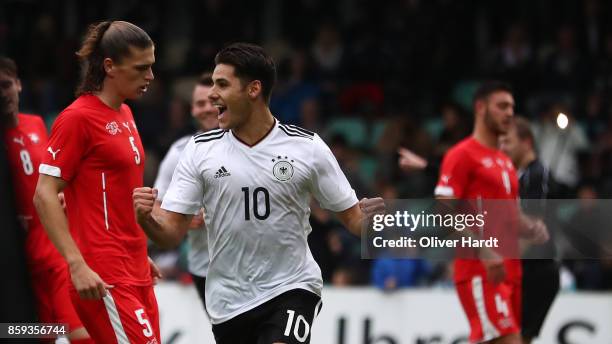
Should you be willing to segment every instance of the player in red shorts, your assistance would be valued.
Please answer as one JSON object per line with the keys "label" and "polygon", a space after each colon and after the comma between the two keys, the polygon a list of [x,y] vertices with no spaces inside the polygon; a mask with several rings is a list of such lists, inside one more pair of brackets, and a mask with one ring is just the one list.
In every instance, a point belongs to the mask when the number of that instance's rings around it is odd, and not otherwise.
{"label": "player in red shorts", "polygon": [[45,124],[39,116],[19,113],[19,94],[21,90],[21,84],[17,74],[17,67],[13,60],[0,56],[0,95],[2,99],[0,111],[1,119],[5,122],[4,143],[8,150],[9,162],[16,188],[16,198],[20,221],[27,234],[25,246],[33,290],[35,294],[39,321],[47,323],[63,323],[68,324],[70,331],[68,338],[74,343],[82,344],[91,342],[87,333],[73,307],[68,293],[67,268],[61,256],[48,238],[35,211],[32,201],[38,178],[38,167],[44,154],[48,138]]}
{"label": "player in red shorts", "polygon": [[[447,152],[442,163],[439,180],[434,193],[439,198],[449,198],[469,200],[509,200],[496,209],[504,212],[503,216],[497,212],[492,224],[487,222],[487,228],[517,229],[517,233],[496,233],[513,238],[519,236],[527,238],[535,242],[542,242],[548,239],[546,228],[542,222],[532,221],[522,215],[517,202],[512,201],[518,199],[518,182],[516,172],[510,159],[498,149],[498,137],[509,130],[514,112],[514,101],[510,87],[503,83],[491,81],[484,83],[477,91],[474,98],[475,125],[472,136],[458,143]],[[456,259],[454,266],[454,279],[458,295],[471,327],[470,343],[505,343],[520,344],[521,284],[521,266],[519,260],[503,258],[499,254],[491,259]],[[518,246],[516,242],[506,241],[505,246],[515,245],[514,257],[518,257]],[[499,226],[501,221],[515,221],[517,226]],[[493,253],[480,251],[489,254]]]}
{"label": "player in red shorts", "polygon": [[[40,171],[34,202],[42,222],[51,240],[68,263],[71,280],[70,297],[75,308],[87,330],[96,343],[160,343],[158,307],[153,289],[153,278],[157,272],[147,256],[147,239],[135,220],[131,207],[131,189],[143,185],[144,156],[142,144],[130,108],[123,102],[127,99],[135,99],[145,93],[149,84],[153,80],[154,44],[146,32],[131,23],[119,21],[107,21],[91,26],[78,54],[86,71],[77,92],[78,98],[59,115],[54,124]],[[63,189],[67,205],[67,219],[56,196]]]}

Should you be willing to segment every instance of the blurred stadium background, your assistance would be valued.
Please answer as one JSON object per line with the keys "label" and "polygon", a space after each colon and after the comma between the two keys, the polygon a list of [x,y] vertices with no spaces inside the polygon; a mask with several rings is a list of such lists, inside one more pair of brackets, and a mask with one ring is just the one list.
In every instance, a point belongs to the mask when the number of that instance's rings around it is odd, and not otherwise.
{"label": "blurred stadium background", "polygon": [[[88,24],[103,19],[129,20],[146,30],[156,42],[155,81],[144,98],[131,103],[147,154],[146,185],[153,183],[160,160],[174,140],[195,130],[189,112],[190,87],[199,73],[212,69],[214,53],[228,41],[249,41],[263,45],[275,56],[280,74],[270,107],[279,120],[318,132],[328,142],[358,195],[391,198],[431,198],[438,170],[404,173],[397,167],[397,147],[404,146],[427,158],[435,168],[448,148],[472,131],[471,97],[480,79],[493,78],[509,81],[515,89],[517,112],[530,120],[537,137],[540,156],[563,186],[560,198],[596,199],[612,197],[612,3],[600,0],[517,0],[512,2],[431,0],[365,1],[361,0],[159,1],[118,0],[87,2],[72,0],[41,1],[3,0],[0,4],[0,53],[15,59],[21,70],[21,112],[41,114],[49,125],[71,100],[79,74],[74,53]],[[447,264],[415,260],[392,262],[360,260],[360,242],[324,211],[313,205],[311,249],[322,269],[327,288],[316,343],[352,344],[357,343],[462,343],[468,328],[453,291]],[[569,260],[562,257],[562,294],[552,310],[541,343],[612,343],[612,260]],[[165,252],[151,247],[152,254],[167,276],[158,290],[162,313],[162,334],[168,343],[195,343],[194,334],[209,330],[186,270],[185,248]],[[391,291],[381,275],[389,264],[404,275]],[[17,237],[3,212],[1,241],[11,248]],[[560,111],[570,116],[569,126],[564,132],[556,127],[555,118]],[[17,282],[24,266],[10,263],[6,268]],[[4,250],[4,264],[20,261],[19,254]],[[13,304],[5,301],[3,311]],[[2,318],[15,321],[9,313]]]}

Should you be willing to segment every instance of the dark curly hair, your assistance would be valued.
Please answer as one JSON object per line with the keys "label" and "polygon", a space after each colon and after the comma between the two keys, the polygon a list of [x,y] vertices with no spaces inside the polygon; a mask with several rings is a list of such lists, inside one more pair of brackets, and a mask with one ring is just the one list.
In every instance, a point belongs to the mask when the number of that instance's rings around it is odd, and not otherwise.
{"label": "dark curly hair", "polygon": [[269,103],[270,98],[276,79],[276,67],[272,58],[267,54],[263,48],[257,45],[246,43],[233,43],[223,48],[215,57],[215,64],[226,64],[234,67],[235,74],[241,81],[247,83],[258,79],[262,85],[262,94],[266,103]]}

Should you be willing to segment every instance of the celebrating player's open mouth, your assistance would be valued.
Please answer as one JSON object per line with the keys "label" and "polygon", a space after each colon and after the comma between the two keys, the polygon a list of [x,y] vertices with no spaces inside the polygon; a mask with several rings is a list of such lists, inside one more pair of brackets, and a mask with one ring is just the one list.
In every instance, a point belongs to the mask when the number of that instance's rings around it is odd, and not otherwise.
{"label": "celebrating player's open mouth", "polygon": [[223,118],[224,114],[227,109],[227,106],[220,104],[216,103],[215,102],[214,107],[218,109],[218,118],[219,120]]}

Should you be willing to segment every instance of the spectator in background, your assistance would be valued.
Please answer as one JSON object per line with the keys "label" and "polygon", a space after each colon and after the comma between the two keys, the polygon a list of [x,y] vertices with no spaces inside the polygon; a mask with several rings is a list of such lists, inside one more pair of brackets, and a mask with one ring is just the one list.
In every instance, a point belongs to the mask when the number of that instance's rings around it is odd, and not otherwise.
{"label": "spectator in background", "polygon": [[[308,57],[303,50],[298,50],[293,52],[289,59],[280,64],[279,69],[279,83],[275,90],[275,94],[271,100],[271,111],[278,117],[280,121],[285,123],[303,126],[304,125],[302,115],[304,111],[304,107],[307,102],[316,101],[321,93],[318,85],[306,79],[308,71]],[[313,129],[305,126],[309,130]]]}
{"label": "spectator in background", "polygon": [[370,195],[371,191],[369,186],[360,175],[359,162],[356,151],[349,146],[346,139],[341,135],[335,135],[329,140],[330,144],[329,147],[336,158],[342,170],[357,194],[362,195]]}
{"label": "spectator in background", "polygon": [[323,209],[315,202],[310,202],[311,214],[309,221],[313,230],[308,237],[308,243],[313,257],[320,267],[324,283],[331,283],[333,274],[340,263],[338,258],[338,254],[343,249],[337,243],[332,241],[337,239],[335,232],[337,226],[331,213]]}
{"label": "spectator in background", "polygon": [[[578,154],[588,148],[588,140],[583,131],[572,118],[565,107],[559,103],[555,103],[544,112],[542,114],[539,122],[533,125],[533,133],[536,138],[539,155],[544,166],[550,169],[552,174],[556,181],[564,186],[568,191],[574,189],[577,185],[580,179],[580,171],[578,163]],[[557,124],[557,117],[562,112],[570,118],[567,128],[561,129]]]}
{"label": "spectator in background", "polygon": [[604,113],[604,95],[598,91],[592,91],[587,95],[584,107],[584,112],[579,120],[579,124],[583,127],[587,137],[590,142],[595,142],[604,131],[605,130]]}
{"label": "spectator in background", "polygon": [[596,57],[600,52],[601,48],[601,44],[605,22],[604,13],[602,10],[602,5],[600,0],[586,0],[582,1],[584,18],[582,30],[584,34],[585,44],[588,52],[591,58]]}
{"label": "spectator in background", "polygon": [[177,96],[173,96],[170,100],[167,109],[167,113],[165,127],[163,134],[158,136],[157,139],[158,144],[164,149],[171,146],[176,140],[192,133],[194,125],[193,125],[188,113],[190,113],[190,105],[188,101],[184,100]]}
{"label": "spectator in background", "polygon": [[382,258],[374,261],[371,273],[372,284],[383,290],[390,291],[401,288],[418,286],[423,284],[427,279],[432,269],[427,262],[421,259],[400,259]]}
{"label": "spectator in background", "polygon": [[319,132],[323,131],[323,126],[321,122],[320,103],[317,98],[310,98],[301,103],[301,122],[303,127],[308,130],[313,131]]}
{"label": "spectator in background", "polygon": [[612,288],[612,266],[610,258],[609,245],[612,240],[612,235],[605,229],[609,228],[609,209],[604,205],[609,204],[598,200],[599,195],[594,186],[586,183],[577,188],[578,208],[565,227],[565,232],[572,246],[566,254],[570,258],[582,258],[575,260],[569,260],[568,265],[576,277],[576,281],[578,289],[593,290],[604,290]]}
{"label": "spectator in background", "polygon": [[[367,283],[367,271],[369,271],[369,262],[365,260],[361,260],[361,255],[360,251],[361,247],[360,239],[347,231],[338,221],[329,218],[329,212],[326,217],[318,216],[319,220],[327,219],[324,223],[328,230],[326,237],[326,242],[334,261],[334,267],[331,273],[330,280],[333,285],[340,286],[344,286]],[[355,192],[366,197],[371,194],[371,187],[360,174],[359,161],[358,156],[359,152],[349,146],[343,135],[335,135],[329,141],[329,146],[339,165]],[[320,208],[317,212],[318,205],[314,205],[312,213],[316,215],[320,212],[326,212]]]}
{"label": "spectator in background", "polygon": [[533,58],[533,54],[528,31],[522,23],[517,23],[510,25],[506,32],[504,39],[499,48],[495,49],[489,59],[486,69],[494,76],[501,79],[507,80],[518,89],[523,91],[531,89],[530,80],[534,71]]}
{"label": "spectator in background", "polygon": [[440,160],[447,150],[468,135],[469,135],[470,119],[462,113],[461,109],[457,104],[451,103],[446,103],[441,108],[442,126],[442,130],[439,137],[434,151],[435,159]]}
{"label": "spectator in background", "polygon": [[311,51],[315,63],[316,71],[322,79],[332,79],[341,73],[342,63],[345,57],[344,52],[345,49],[339,32],[335,26],[330,23],[325,23],[320,26]]}
{"label": "spectator in background", "polygon": [[605,92],[612,90],[612,32],[605,35],[603,41],[602,52],[596,58],[592,67],[593,86]]}
{"label": "spectator in background", "polygon": [[322,110],[326,113],[333,115],[337,112],[337,103],[336,99],[344,77],[344,61],[346,60],[344,43],[338,30],[332,23],[322,23],[319,28],[314,41],[310,49],[310,53],[313,61],[313,73],[321,89]]}
{"label": "spectator in background", "polygon": [[584,57],[576,44],[576,32],[574,27],[566,25],[560,27],[557,32],[556,43],[549,52],[544,52],[545,57],[541,71],[542,75],[543,86],[549,89],[570,94],[575,97],[583,88],[585,84],[586,67]]}

